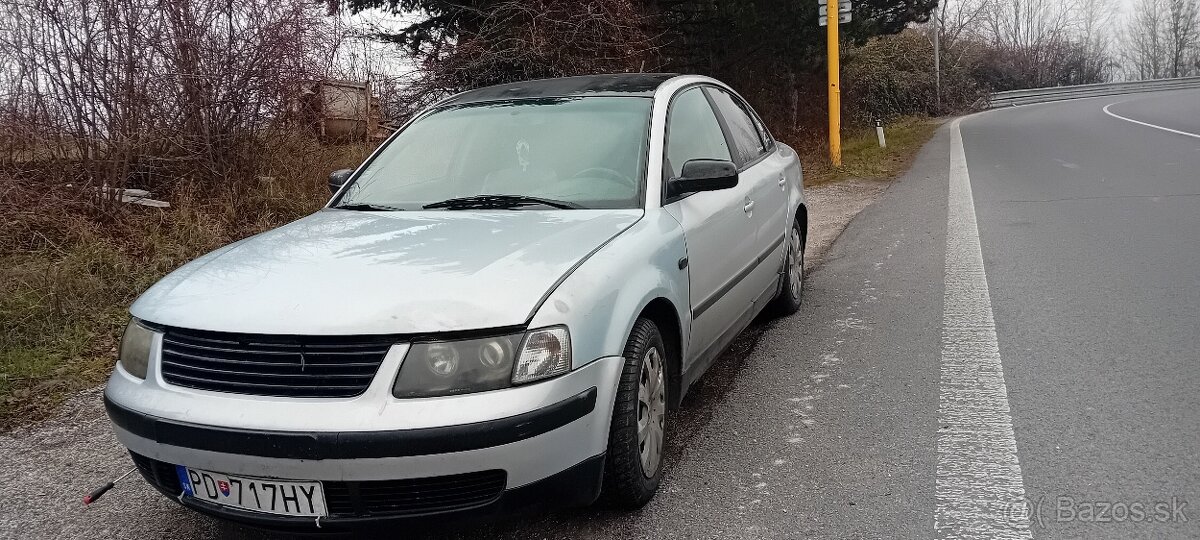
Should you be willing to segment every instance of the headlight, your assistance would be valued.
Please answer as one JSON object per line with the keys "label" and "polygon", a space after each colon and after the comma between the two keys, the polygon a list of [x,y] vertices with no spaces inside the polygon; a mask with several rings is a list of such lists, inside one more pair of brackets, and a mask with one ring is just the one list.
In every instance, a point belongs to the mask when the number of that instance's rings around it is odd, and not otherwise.
{"label": "headlight", "polygon": [[150,345],[154,333],[134,319],[127,326],[122,337],[119,354],[119,362],[122,368],[130,374],[145,379],[150,355]]}
{"label": "headlight", "polygon": [[406,355],[399,374],[393,386],[393,395],[398,398],[431,397],[453,395],[499,389],[558,375],[569,371],[571,364],[569,336],[565,327],[554,327],[520,334],[456,341],[413,343]]}
{"label": "headlight", "polygon": [[414,343],[407,353],[393,388],[393,396],[400,398],[443,396],[505,388],[510,385],[514,353],[522,335],[514,335],[448,342]]}

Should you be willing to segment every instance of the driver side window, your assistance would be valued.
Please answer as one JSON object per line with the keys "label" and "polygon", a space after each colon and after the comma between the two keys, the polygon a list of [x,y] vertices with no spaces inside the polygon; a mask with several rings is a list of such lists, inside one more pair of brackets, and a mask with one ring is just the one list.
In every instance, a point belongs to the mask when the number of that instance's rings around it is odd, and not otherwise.
{"label": "driver side window", "polygon": [[699,87],[693,87],[676,96],[671,104],[667,125],[667,142],[664,160],[664,185],[668,179],[679,177],[684,163],[693,159],[708,159],[731,160],[731,154],[717,118],[707,98]]}

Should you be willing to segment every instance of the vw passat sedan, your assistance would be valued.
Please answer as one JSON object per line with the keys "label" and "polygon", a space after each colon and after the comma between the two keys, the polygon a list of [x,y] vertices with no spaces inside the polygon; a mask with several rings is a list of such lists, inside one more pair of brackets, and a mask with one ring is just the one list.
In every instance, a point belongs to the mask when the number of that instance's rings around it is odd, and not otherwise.
{"label": "vw passat sedan", "polygon": [[325,529],[401,520],[496,515],[542,506],[590,504],[603,494],[620,507],[646,504],[659,485],[672,408],[733,338],[768,304],[787,314],[801,302],[806,215],[797,153],[774,139],[741,97],[717,80],[696,76],[635,74],[554,79],[483,88],[449,98],[411,120],[355,171],[338,171],[329,178],[335,194],[324,210],[205,255],[164,278],[137,299],[104,400],[115,431],[148,481],[190,509],[232,520],[273,528]]}

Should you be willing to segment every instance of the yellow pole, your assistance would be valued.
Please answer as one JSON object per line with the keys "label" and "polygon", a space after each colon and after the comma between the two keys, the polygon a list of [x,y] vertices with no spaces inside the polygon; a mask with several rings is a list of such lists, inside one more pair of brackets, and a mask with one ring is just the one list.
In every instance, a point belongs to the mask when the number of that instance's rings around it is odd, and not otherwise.
{"label": "yellow pole", "polygon": [[838,167],[842,166],[840,132],[840,77],[839,60],[840,56],[839,47],[839,17],[837,0],[827,0],[827,38],[829,101],[829,141],[831,161],[833,166]]}

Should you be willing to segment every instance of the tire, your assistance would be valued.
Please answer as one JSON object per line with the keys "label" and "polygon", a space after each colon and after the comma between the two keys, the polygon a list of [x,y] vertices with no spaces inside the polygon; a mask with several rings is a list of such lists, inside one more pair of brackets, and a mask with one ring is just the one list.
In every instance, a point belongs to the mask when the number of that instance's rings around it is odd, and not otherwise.
{"label": "tire", "polygon": [[667,400],[668,380],[666,348],[657,326],[649,319],[639,318],[635,323],[624,350],[625,362],[618,385],[611,423],[603,482],[603,499],[612,506],[630,510],[642,507],[653,497],[661,481],[667,424]]}
{"label": "tire", "polygon": [[802,304],[803,296],[804,261],[804,233],[799,222],[794,221],[787,238],[788,248],[785,263],[783,285],[771,306],[776,314],[783,316],[791,315],[798,311]]}

